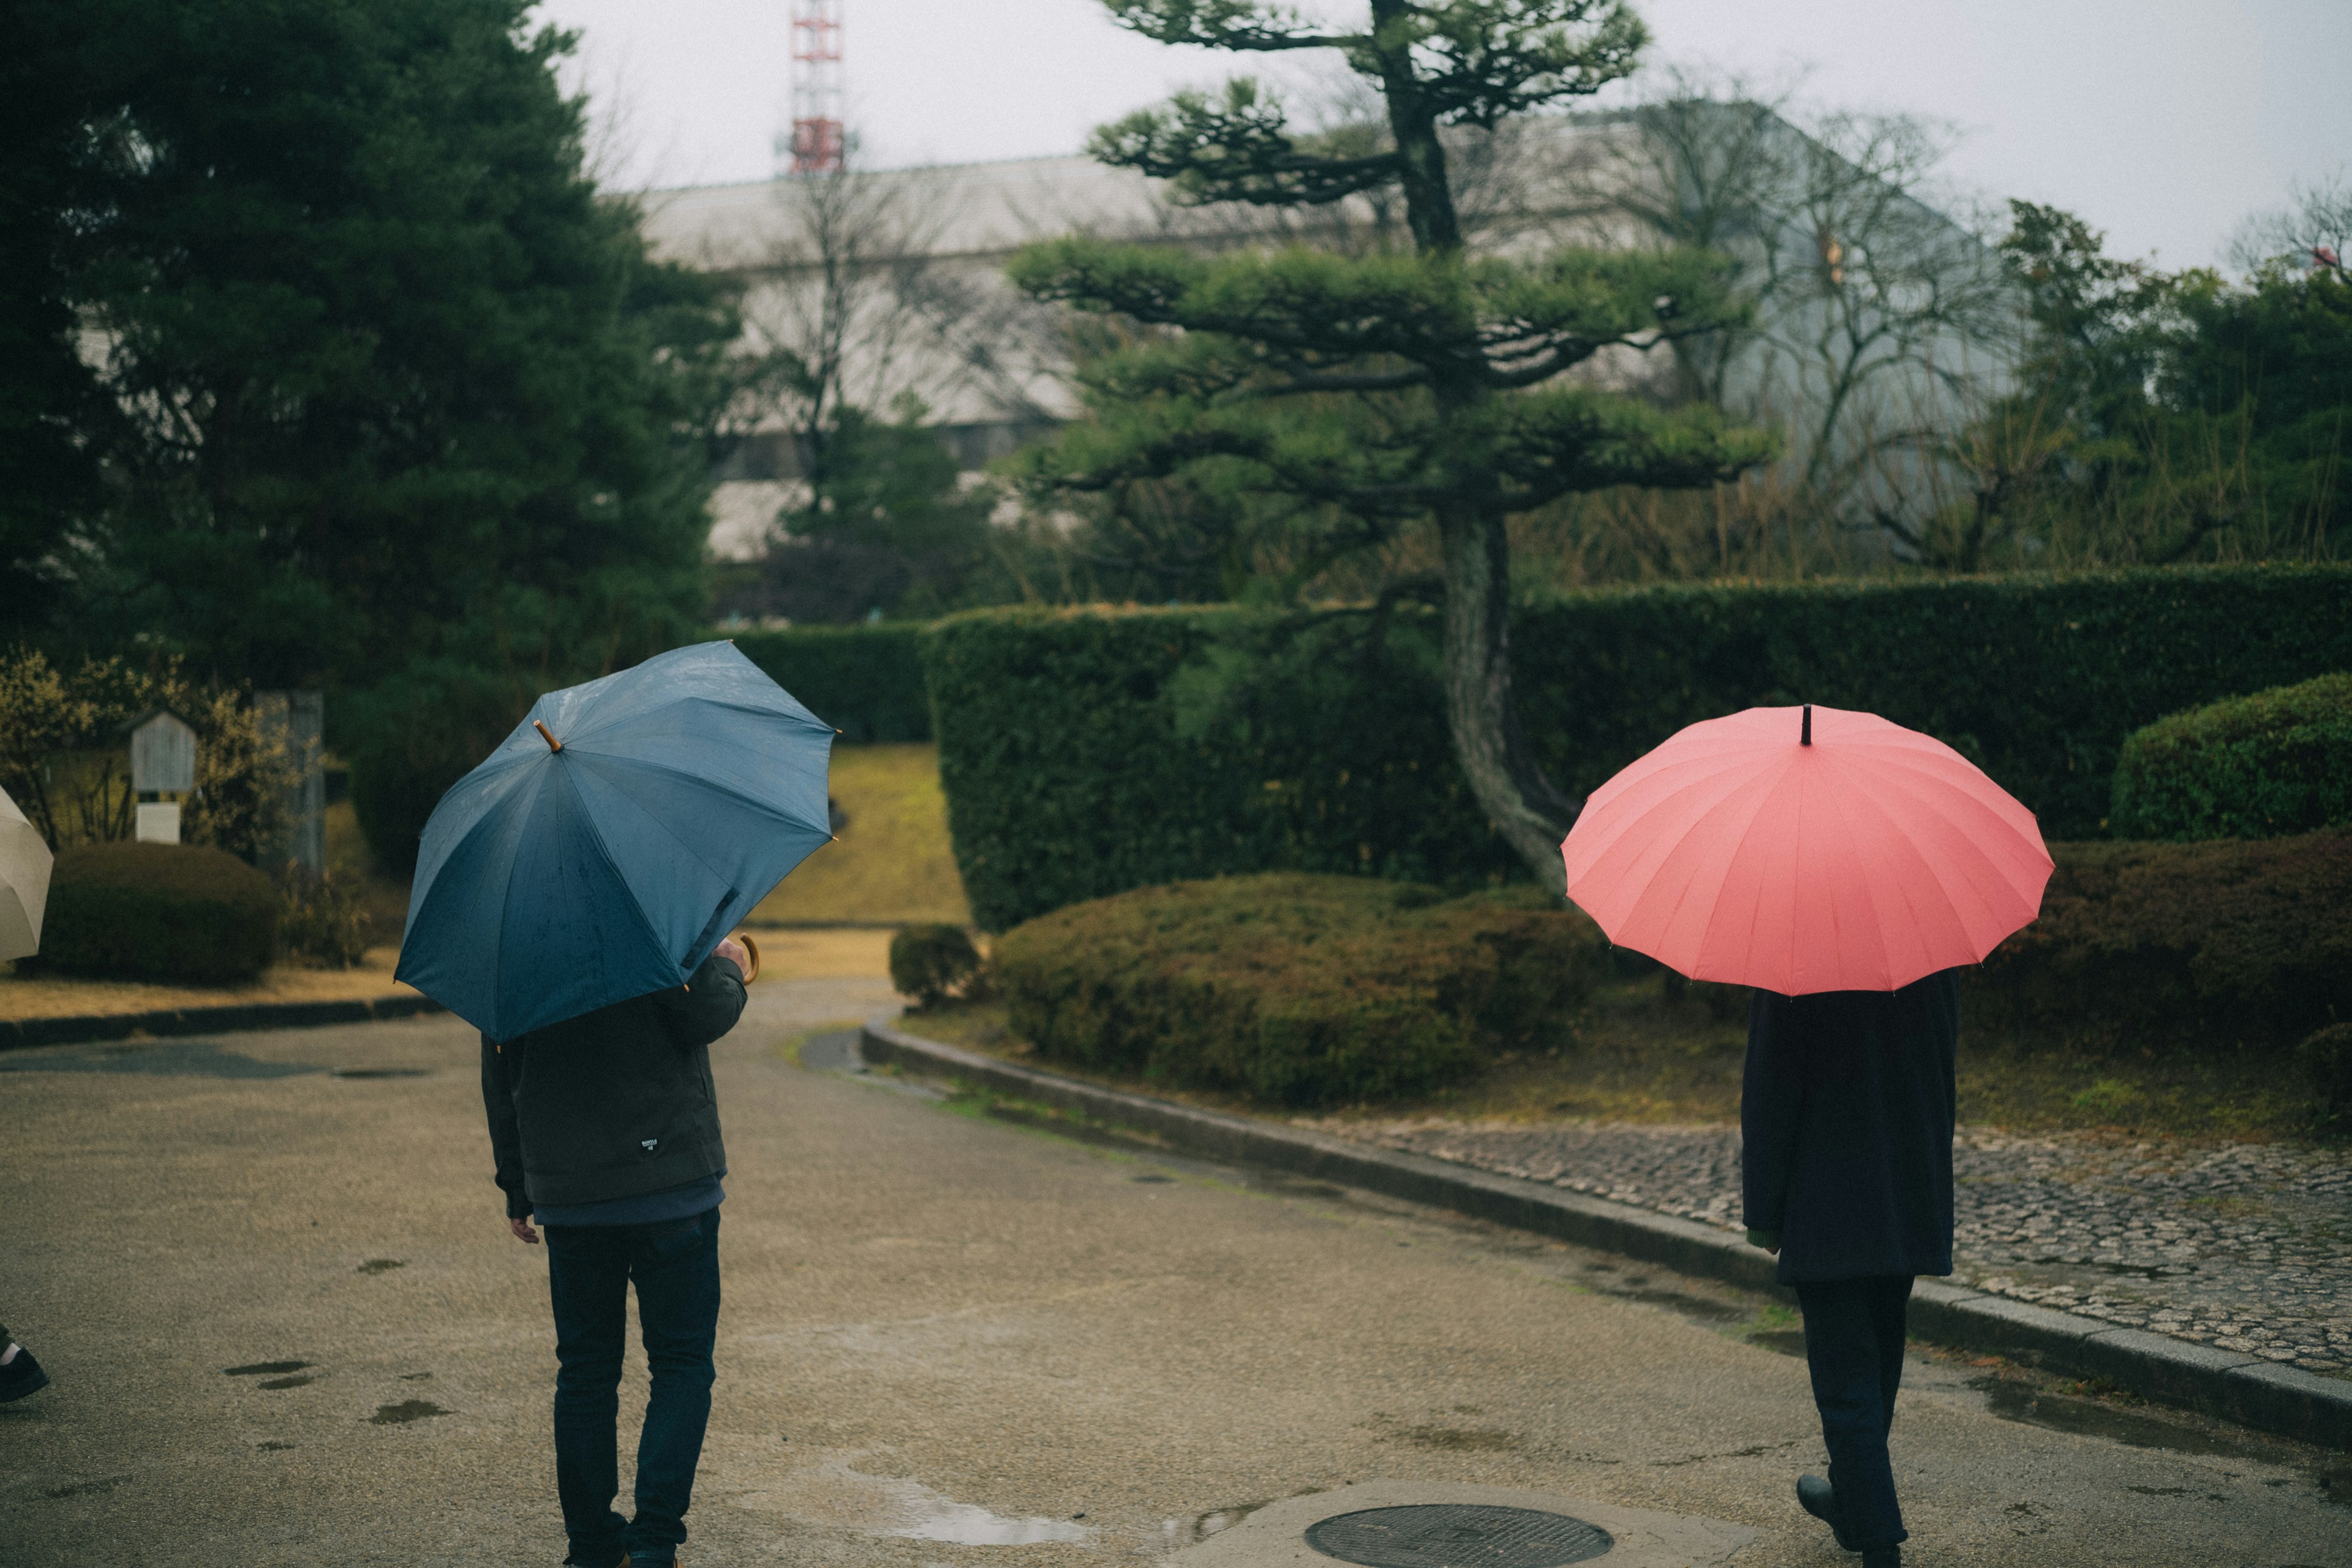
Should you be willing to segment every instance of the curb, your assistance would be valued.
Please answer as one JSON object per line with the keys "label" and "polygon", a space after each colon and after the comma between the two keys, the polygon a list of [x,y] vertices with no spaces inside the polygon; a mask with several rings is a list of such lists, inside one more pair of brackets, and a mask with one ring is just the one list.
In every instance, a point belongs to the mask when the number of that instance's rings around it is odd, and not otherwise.
{"label": "curb", "polygon": [[401,1018],[443,1011],[441,1005],[422,995],[396,995],[369,999],[254,1004],[0,1021],[0,1050],[125,1039],[136,1034],[163,1037],[326,1026]]}
{"label": "curb", "polygon": [[[963,1079],[1159,1136],[1182,1152],[1229,1162],[1256,1163],[1415,1202],[1791,1300],[1774,1278],[1775,1264],[1738,1233],[1528,1181],[1082,1082],[907,1034],[883,1014],[865,1023],[858,1047],[865,1059]],[[1913,1337],[1948,1346],[2000,1354],[2067,1375],[2105,1379],[2156,1400],[2334,1449],[2352,1450],[2352,1384],[2229,1352],[1923,1279],[1916,1285],[1909,1315]]]}

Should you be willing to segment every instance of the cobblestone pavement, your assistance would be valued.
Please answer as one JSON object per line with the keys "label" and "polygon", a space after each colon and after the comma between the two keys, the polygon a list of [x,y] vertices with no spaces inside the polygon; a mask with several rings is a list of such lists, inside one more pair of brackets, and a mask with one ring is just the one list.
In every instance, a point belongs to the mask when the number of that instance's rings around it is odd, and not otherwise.
{"label": "cobblestone pavement", "polygon": [[[1956,1283],[2339,1376],[2352,1376],[2352,1153],[2265,1145],[2126,1140],[2078,1133],[2021,1136],[1969,1127],[1957,1142]],[[1330,1121],[1313,1123],[1330,1132],[1733,1228],[1738,1226],[1740,1138],[1737,1128],[1419,1121],[1370,1123]]]}

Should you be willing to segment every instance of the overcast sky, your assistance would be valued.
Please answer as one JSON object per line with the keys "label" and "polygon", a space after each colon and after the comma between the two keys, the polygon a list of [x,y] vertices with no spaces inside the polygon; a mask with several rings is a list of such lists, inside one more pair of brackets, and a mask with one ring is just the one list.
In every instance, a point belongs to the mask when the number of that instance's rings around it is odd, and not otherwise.
{"label": "overcast sky", "polygon": [[[2108,232],[2111,250],[2179,267],[2221,262],[2231,230],[2252,211],[2285,205],[2291,186],[2352,173],[2352,0],[1638,0],[1655,38],[1652,58],[1785,81],[1801,78],[1801,100],[1821,107],[1904,110],[1952,121],[1965,137],[1947,167],[1957,190],[1992,200],[2015,195],[2069,207]],[[1213,81],[1252,59],[1153,45],[1110,25],[1097,0],[844,0],[847,115],[874,166],[1003,159],[1076,152],[1092,126],[1185,85]],[[784,0],[549,0],[538,15],[583,35],[574,79],[589,89],[609,127],[603,158],[613,184],[664,186],[761,179],[773,171],[772,138],[789,119]],[[1314,12],[1360,13],[1360,0],[1308,0]]]}

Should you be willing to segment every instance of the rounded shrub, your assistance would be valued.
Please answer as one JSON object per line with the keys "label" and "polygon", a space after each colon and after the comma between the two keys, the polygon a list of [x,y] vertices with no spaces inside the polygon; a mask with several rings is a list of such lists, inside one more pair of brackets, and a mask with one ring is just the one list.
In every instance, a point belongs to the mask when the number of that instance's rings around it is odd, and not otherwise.
{"label": "rounded shrub", "polygon": [[2311,1031],[2352,1016],[2352,835],[2324,832],[2276,839],[2052,843],[2054,868],[2036,919],[1990,953],[1964,989],[1972,1023],[2000,1029],[2061,1027],[2085,1039],[2098,1035],[2133,1047],[2249,1047],[2284,1055]]}
{"label": "rounded shrub", "polygon": [[1568,1037],[1568,1018],[1604,970],[1606,943],[1591,921],[1534,888],[1513,888],[1448,900],[1438,889],[1366,878],[1276,873],[1149,888],[1061,910],[1018,926],[997,943],[992,962],[1013,1032],[1046,1058],[1155,1080],[1234,1091],[1269,1104],[1307,1106],[1373,1100],[1421,1093],[1475,1071],[1494,1050],[1552,1047]]}
{"label": "rounded shrub", "polygon": [[888,969],[893,986],[902,994],[914,996],[924,1008],[938,1005],[978,972],[982,960],[967,931],[953,924],[934,923],[909,926],[895,933],[888,951]]}
{"label": "rounded shrub", "polygon": [[2276,837],[2352,825],[2352,673],[2338,673],[2178,713],[2134,732],[2124,743],[2114,777],[2110,830],[2117,838],[2179,840]]}
{"label": "rounded shrub", "polygon": [[237,983],[254,978],[272,959],[282,899],[268,876],[221,849],[194,846],[116,842],[68,849],[55,858],[38,966],[66,973],[202,984]]}

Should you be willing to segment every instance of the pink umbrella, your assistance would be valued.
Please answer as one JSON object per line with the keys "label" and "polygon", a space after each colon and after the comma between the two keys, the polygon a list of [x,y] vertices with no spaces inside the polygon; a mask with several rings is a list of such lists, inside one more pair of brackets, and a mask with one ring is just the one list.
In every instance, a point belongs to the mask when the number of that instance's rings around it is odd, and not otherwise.
{"label": "pink umbrella", "polygon": [[1595,918],[1613,942],[1649,954],[1693,979],[1753,985],[1790,995],[1834,990],[1892,990],[1942,969],[1978,963],[2002,940],[2034,918],[2053,866],[2032,813],[1947,745],[1869,713],[1811,707],[1757,709],[1689,726],[1615,775],[1591,795],[1562,847],[1569,896]]}

